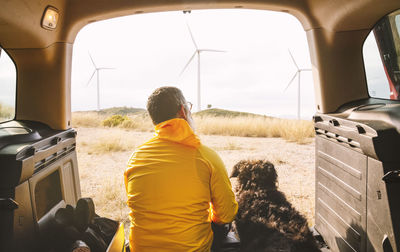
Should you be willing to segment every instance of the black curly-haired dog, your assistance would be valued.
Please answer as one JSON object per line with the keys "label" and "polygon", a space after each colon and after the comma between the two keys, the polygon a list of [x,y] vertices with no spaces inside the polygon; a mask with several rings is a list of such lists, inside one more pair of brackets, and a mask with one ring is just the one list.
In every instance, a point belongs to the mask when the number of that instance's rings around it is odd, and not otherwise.
{"label": "black curly-haired dog", "polygon": [[231,177],[237,177],[236,193],[239,206],[238,213],[235,220],[236,227],[241,243],[241,251],[257,252],[266,251],[292,252],[296,251],[303,252],[311,252],[319,250],[312,234],[308,227],[307,221],[287,200],[284,194],[277,189],[277,174],[273,164],[267,161],[263,160],[248,161],[242,160],[234,166]]}

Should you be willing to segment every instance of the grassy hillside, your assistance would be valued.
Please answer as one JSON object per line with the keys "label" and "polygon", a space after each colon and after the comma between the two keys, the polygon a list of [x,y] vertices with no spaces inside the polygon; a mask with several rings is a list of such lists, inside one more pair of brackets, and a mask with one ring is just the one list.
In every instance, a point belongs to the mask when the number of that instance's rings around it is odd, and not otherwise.
{"label": "grassy hillside", "polygon": [[[267,117],[265,116],[251,113],[234,111],[215,108],[211,108],[213,109],[208,109],[197,112],[193,112],[193,115],[199,117],[205,117],[209,116],[218,117],[227,117],[231,118],[238,117]],[[78,111],[73,113],[97,113],[100,115],[110,116],[113,115],[131,115],[146,114],[147,112],[144,108],[121,107],[113,107],[111,108],[103,109],[98,112],[96,110],[86,111]]]}
{"label": "grassy hillside", "polygon": [[96,110],[86,111],[77,111],[73,113],[97,113],[101,115],[107,115],[105,116],[116,115],[130,115],[140,113],[145,113],[146,111],[146,110],[141,108],[123,107],[111,107],[113,108],[101,109],[98,113]]}
{"label": "grassy hillside", "polygon": [[264,117],[266,116],[251,113],[234,111],[227,110],[215,108],[211,108],[213,109],[201,110],[203,111],[193,113],[194,116],[198,116],[201,117],[206,116],[223,117],[227,117],[231,118],[238,117]]}
{"label": "grassy hillside", "polygon": [[123,107],[112,107],[114,108],[109,108],[101,110],[100,112],[101,114],[110,115],[129,115],[133,114],[142,113],[146,112],[146,110],[141,108]]}
{"label": "grassy hillside", "polygon": [[[312,121],[283,119],[248,113],[218,109],[210,109],[195,113],[193,116],[196,126],[196,133],[200,134],[209,135],[239,136],[246,137],[271,137],[282,138],[292,142],[302,143],[306,143],[310,142],[310,138],[314,136],[314,127]],[[148,114],[142,109],[122,108],[112,108],[100,113],[96,112],[74,112],[72,116],[72,123],[73,127],[116,127],[145,132],[153,131],[154,127]],[[127,114],[118,113],[122,111]]]}

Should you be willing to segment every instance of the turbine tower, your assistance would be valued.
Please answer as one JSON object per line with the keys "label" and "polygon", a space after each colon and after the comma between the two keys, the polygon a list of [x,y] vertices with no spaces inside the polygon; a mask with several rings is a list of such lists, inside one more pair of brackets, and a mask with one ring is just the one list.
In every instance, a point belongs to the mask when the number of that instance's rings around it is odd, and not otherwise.
{"label": "turbine tower", "polygon": [[287,90],[292,83],[294,79],[298,76],[298,88],[297,93],[298,91],[297,104],[297,119],[300,120],[300,90],[301,72],[304,71],[311,71],[311,69],[307,68],[299,68],[290,50],[288,50],[289,53],[293,62],[297,69],[297,70],[290,81],[289,82],[287,86],[284,90],[285,91]]}
{"label": "turbine tower", "polygon": [[201,109],[201,84],[200,75],[201,63],[200,56],[202,52],[226,52],[226,51],[210,49],[199,49],[192,33],[190,27],[188,23],[186,23],[188,29],[193,43],[195,48],[195,50],[192,56],[191,56],[179,75],[181,76],[188,66],[192,61],[197,54],[198,65],[197,74],[197,108],[199,112]]}
{"label": "turbine tower", "polygon": [[95,74],[97,73],[97,107],[97,111],[100,111],[100,71],[103,70],[109,70],[114,69],[116,68],[98,67],[97,67],[90,53],[89,52],[89,56],[93,65],[95,69],[94,69],[93,73],[90,78],[86,85],[87,87],[90,83],[90,82]]}

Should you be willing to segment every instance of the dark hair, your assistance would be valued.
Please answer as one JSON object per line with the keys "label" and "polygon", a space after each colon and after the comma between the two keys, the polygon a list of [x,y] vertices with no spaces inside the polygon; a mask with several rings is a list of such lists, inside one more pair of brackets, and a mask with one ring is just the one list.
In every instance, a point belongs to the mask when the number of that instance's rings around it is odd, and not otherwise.
{"label": "dark hair", "polygon": [[176,117],[181,105],[185,104],[185,99],[180,89],[174,87],[168,86],[164,86],[166,87],[161,87],[156,89],[149,97],[147,103],[147,109],[150,116],[154,124],[156,125],[164,121],[172,119]]}

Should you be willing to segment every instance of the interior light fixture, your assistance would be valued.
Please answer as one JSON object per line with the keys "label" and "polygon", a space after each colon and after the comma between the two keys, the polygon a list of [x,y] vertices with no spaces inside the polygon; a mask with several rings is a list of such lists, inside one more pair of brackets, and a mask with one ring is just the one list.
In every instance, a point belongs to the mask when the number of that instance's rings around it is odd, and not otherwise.
{"label": "interior light fixture", "polygon": [[45,9],[45,11],[41,23],[43,28],[51,30],[54,30],[57,26],[58,21],[59,17],[59,12],[55,7],[49,6]]}

